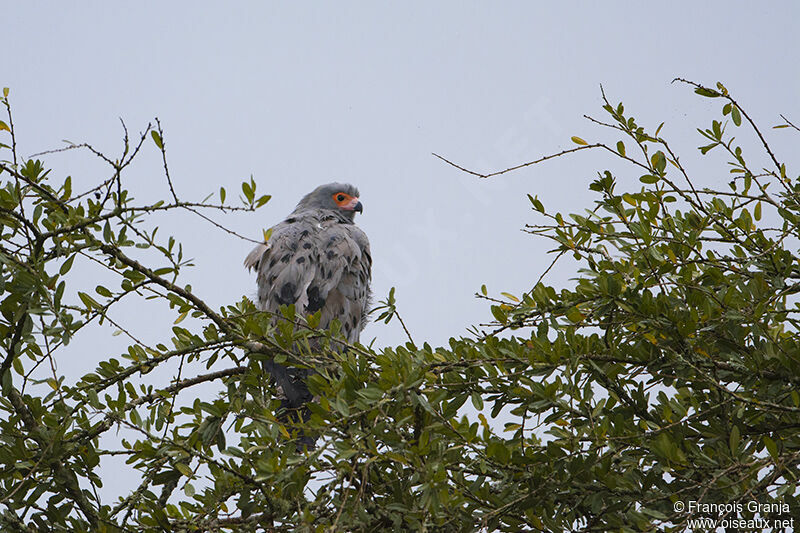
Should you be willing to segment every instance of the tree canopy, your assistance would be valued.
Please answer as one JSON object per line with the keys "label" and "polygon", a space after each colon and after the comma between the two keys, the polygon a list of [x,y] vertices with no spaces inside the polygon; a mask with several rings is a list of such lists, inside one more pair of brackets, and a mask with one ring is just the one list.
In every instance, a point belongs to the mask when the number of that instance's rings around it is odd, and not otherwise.
{"label": "tree canopy", "polygon": [[[723,153],[726,160],[711,188],[702,185],[660,131],[645,127],[603,95],[604,120],[591,118],[602,140],[573,139],[574,148],[489,175],[468,171],[479,179],[501,179],[504,173],[588,149],[606,154],[614,170],[601,170],[588,187],[597,195],[593,205],[566,215],[549,211],[538,197],[529,196],[535,221],[525,231],[553,242],[553,263],[573,260],[574,282],[568,287],[549,287],[540,272],[524,294],[479,292],[492,314],[491,323],[440,348],[412,342],[384,350],[356,344],[343,353],[329,349],[339,330],[317,331],[314,317],[300,317],[289,307],[277,327],[246,298],[215,309],[202,299],[206,288],[187,286],[182,276],[188,264],[180,244],[152,222],[156,212],[186,211],[220,226],[209,214],[258,209],[269,201],[250,178],[234,206],[223,189],[201,201],[184,201],[176,194],[167,162],[165,134],[157,120],[131,141],[125,129],[122,154],[110,157],[87,144],[67,146],[103,159],[109,177],[88,190],[73,190],[71,177],[57,177],[41,160],[18,155],[8,88],[2,94],[8,118],[0,123],[0,499],[2,529],[17,531],[377,531],[391,529],[462,531],[680,531],[702,514],[689,501],[732,505],[733,512],[707,516],[786,519],[799,515],[796,468],[800,462],[800,347],[797,333],[800,218],[800,178],[792,178],[785,160],[769,146],[767,134],[720,83],[711,88],[678,79],[720,109],[720,116],[701,129],[701,155]],[[274,389],[261,365],[266,360],[318,369],[308,382],[316,398],[305,430],[319,436],[317,450],[297,452],[298,431],[279,422]],[[119,355],[96,347],[97,370],[69,382],[54,364],[66,346],[98,322],[106,333],[130,335],[130,347]],[[139,341],[113,318],[116,307],[130,301],[164,302],[176,316],[171,335],[153,346]],[[142,150],[157,150],[163,159],[166,196],[156,203],[137,203],[125,185]],[[104,501],[97,492],[110,475],[100,461],[122,455],[139,484],[117,501]],[[114,282],[86,288],[75,274],[88,263],[103,267]],[[399,320],[393,290],[374,312],[375,320]],[[149,380],[162,366],[179,361],[179,372],[168,381]],[[774,135],[799,130],[785,117]],[[747,503],[774,504],[771,515]],[[310,351],[307,340],[322,339],[322,349]],[[192,393],[211,384],[216,392]]]}

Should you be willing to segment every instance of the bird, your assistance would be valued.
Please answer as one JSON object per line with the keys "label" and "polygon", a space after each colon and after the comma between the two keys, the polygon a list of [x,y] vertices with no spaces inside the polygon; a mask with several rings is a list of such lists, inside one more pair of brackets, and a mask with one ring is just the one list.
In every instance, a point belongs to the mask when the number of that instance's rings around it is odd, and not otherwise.
{"label": "bird", "polygon": [[271,228],[268,242],[258,244],[246,257],[244,266],[257,272],[257,307],[263,311],[278,313],[281,305],[294,304],[298,313],[312,314],[321,310],[319,328],[326,329],[335,318],[339,319],[345,339],[351,343],[357,342],[366,323],[366,316],[371,299],[371,259],[368,237],[354,222],[355,213],[364,213],[357,188],[350,184],[330,183],[318,187],[303,197],[294,210],[284,221]]}
{"label": "bird", "polygon": [[[280,306],[294,304],[296,313],[304,316],[319,313],[319,329],[328,329],[335,318],[340,322],[343,338],[350,344],[359,342],[361,332],[366,324],[371,298],[371,275],[372,259],[367,235],[354,223],[355,213],[364,213],[358,189],[351,184],[339,183],[327,183],[316,188],[301,199],[292,213],[284,220],[267,231],[268,240],[257,245],[244,260],[245,268],[257,272],[257,309],[273,314],[273,322],[280,320]],[[283,408],[296,410],[312,399],[304,380],[311,371],[297,368],[290,368],[271,362],[266,367],[281,390]]]}

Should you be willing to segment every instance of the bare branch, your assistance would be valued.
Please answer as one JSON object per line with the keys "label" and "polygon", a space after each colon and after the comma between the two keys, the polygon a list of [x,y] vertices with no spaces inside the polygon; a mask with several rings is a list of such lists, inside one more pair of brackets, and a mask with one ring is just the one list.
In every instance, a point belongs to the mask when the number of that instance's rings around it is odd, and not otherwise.
{"label": "bare branch", "polygon": [[600,144],[593,144],[589,145],[583,145],[554,154],[548,155],[536,160],[517,165],[500,171],[484,174],[469,170],[451,161],[436,153],[431,154],[448,164],[466,173],[482,178],[487,178],[507,173],[552,159],[563,156],[570,153],[603,146]]}

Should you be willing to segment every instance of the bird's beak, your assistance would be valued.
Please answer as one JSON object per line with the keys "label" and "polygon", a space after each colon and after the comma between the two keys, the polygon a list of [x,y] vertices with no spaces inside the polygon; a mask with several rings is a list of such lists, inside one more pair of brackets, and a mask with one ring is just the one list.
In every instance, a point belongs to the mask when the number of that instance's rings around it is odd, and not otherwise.
{"label": "bird's beak", "polygon": [[342,207],[345,209],[350,210],[356,212],[363,213],[363,208],[362,204],[357,197],[353,197],[349,203]]}

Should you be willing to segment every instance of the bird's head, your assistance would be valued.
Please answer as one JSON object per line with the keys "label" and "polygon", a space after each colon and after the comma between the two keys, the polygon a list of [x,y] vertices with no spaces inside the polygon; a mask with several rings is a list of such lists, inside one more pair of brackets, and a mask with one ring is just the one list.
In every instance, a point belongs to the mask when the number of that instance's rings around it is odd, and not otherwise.
{"label": "bird's head", "polygon": [[353,220],[356,212],[363,212],[363,207],[359,199],[359,193],[357,188],[350,184],[334,183],[330,183],[318,187],[300,200],[295,211],[310,209],[318,209],[329,210],[337,213],[351,221]]}

